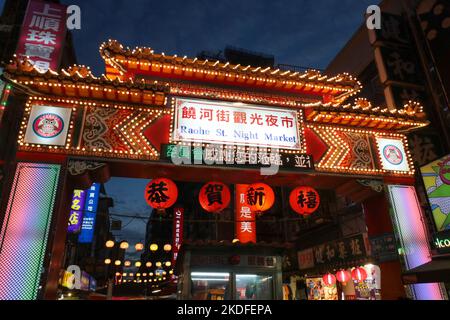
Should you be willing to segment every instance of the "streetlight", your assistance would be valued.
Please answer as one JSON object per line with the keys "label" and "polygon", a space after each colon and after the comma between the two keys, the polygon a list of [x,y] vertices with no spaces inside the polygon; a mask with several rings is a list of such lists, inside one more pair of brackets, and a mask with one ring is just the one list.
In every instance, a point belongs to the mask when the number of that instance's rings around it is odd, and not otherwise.
{"label": "streetlight", "polygon": [[127,260],[127,261],[124,262],[124,266],[127,267],[131,266],[131,262]]}
{"label": "streetlight", "polygon": [[108,258],[104,260],[104,263],[107,265],[111,264],[111,259]]}
{"label": "streetlight", "polygon": [[165,249],[163,250],[167,252],[171,251],[172,247],[170,244],[166,244],[167,245],[164,245],[163,249]]}
{"label": "streetlight", "polygon": [[141,267],[141,262],[140,261],[136,261],[135,264],[136,267]]}
{"label": "streetlight", "polygon": [[156,264],[156,267],[161,267],[162,265],[162,263],[160,262],[156,262],[155,266]]}
{"label": "streetlight", "polygon": [[154,252],[158,250],[158,245],[156,244],[151,244],[150,246],[150,250]]}
{"label": "streetlight", "polygon": [[151,262],[147,262],[146,265],[146,267],[150,268],[152,265],[152,263]]}
{"label": "streetlight", "polygon": [[135,246],[135,250],[138,251],[142,251],[144,249],[144,245],[141,243],[137,243]]}
{"label": "streetlight", "polygon": [[168,267],[172,266],[171,265],[171,263],[172,262],[169,261],[165,262],[165,266]]}
{"label": "streetlight", "polygon": [[121,261],[120,260],[116,260],[115,263],[116,266],[120,266],[121,265]]}

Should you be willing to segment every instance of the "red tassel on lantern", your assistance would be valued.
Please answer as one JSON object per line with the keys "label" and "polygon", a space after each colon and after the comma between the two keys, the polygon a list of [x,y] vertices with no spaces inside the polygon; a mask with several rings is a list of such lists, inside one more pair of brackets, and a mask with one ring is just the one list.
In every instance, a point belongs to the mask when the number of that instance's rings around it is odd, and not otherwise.
{"label": "red tassel on lantern", "polygon": [[345,270],[341,270],[337,272],[336,276],[337,280],[343,284],[345,286],[350,279],[351,279],[351,273]]}
{"label": "red tassel on lantern", "polygon": [[364,268],[360,267],[356,268],[352,271],[352,276],[353,280],[360,282],[362,282],[367,279],[367,273]]}
{"label": "red tassel on lantern", "polygon": [[329,273],[325,275],[324,275],[322,279],[325,285],[327,286],[331,286],[335,285],[336,281],[336,278],[333,274]]}

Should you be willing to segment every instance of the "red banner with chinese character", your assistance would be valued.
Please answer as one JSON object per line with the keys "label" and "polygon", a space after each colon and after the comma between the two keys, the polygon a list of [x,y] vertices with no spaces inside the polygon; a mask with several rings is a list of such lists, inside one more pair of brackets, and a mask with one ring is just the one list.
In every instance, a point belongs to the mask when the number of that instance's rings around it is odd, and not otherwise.
{"label": "red banner with chinese character", "polygon": [[174,209],[173,226],[173,254],[172,265],[174,265],[176,261],[178,254],[180,248],[182,243],[183,237],[183,229],[184,209],[180,207]]}
{"label": "red banner with chinese character", "polygon": [[59,66],[60,58],[64,44],[66,32],[66,14],[67,6],[59,4],[35,0],[30,0],[27,7],[18,44],[16,51],[16,55],[20,57],[28,56],[30,60],[36,68],[42,72],[46,72],[49,68],[53,70],[58,70]]}
{"label": "red banner with chinese character", "polygon": [[244,185],[240,184],[235,186],[235,206],[236,236],[238,240],[242,243],[256,243],[256,228],[255,213],[251,211],[249,207],[246,202],[246,193],[249,185]]}

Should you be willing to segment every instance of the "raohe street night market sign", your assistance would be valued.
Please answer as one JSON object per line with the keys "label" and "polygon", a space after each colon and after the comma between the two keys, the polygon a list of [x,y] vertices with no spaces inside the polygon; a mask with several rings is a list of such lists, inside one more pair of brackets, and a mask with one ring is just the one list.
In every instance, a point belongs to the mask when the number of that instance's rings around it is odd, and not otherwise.
{"label": "raohe street night market sign", "polygon": [[240,103],[221,102],[192,99],[177,98],[175,102],[175,125],[173,135],[173,140],[178,142],[211,143],[230,145],[240,145],[281,149],[301,150],[301,142],[299,133],[297,111],[251,105]]}

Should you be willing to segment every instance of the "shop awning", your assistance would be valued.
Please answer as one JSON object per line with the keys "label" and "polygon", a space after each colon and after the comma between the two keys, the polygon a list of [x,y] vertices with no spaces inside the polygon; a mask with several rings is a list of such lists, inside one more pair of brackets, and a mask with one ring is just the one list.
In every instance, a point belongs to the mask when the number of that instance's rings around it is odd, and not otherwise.
{"label": "shop awning", "polygon": [[425,264],[410,270],[404,273],[402,278],[404,284],[428,283],[443,282],[450,282],[450,254],[445,256],[433,257],[433,260]]}

